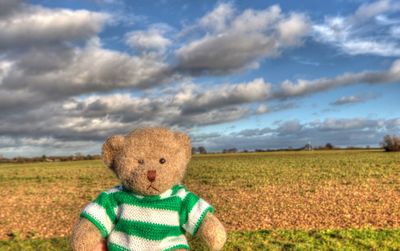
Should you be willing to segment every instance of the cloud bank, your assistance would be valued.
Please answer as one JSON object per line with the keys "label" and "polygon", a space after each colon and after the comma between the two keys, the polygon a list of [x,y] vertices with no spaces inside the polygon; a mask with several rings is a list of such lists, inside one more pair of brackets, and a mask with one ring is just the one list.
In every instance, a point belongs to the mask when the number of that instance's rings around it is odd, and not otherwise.
{"label": "cloud bank", "polygon": [[[354,29],[359,26],[361,30],[372,18],[377,25],[384,25],[396,36],[396,22],[384,15],[396,9],[398,5],[390,1],[379,1],[373,4],[363,4],[351,15],[344,17],[329,17],[321,24],[313,23],[308,14],[297,12],[285,13],[277,4],[263,9],[250,9],[238,10],[233,3],[222,2],[189,25],[181,29],[164,24],[152,24],[140,29],[128,31],[119,38],[127,49],[117,50],[103,44],[101,33],[119,22],[114,14],[99,11],[50,8],[21,1],[0,1],[0,153],[8,156],[19,155],[40,155],[46,153],[70,153],[70,151],[95,152],[99,150],[99,145],[107,136],[118,133],[125,133],[138,126],[160,125],[191,132],[201,127],[242,120],[259,115],[293,109],[298,106],[291,100],[346,86],[357,85],[397,84],[400,80],[400,60],[393,60],[391,66],[385,70],[375,71],[349,72],[328,78],[287,80],[275,83],[261,77],[256,77],[243,81],[234,81],[215,78],[209,83],[197,83],[196,78],[215,76],[229,76],[259,67],[263,60],[280,57],[286,50],[303,46],[306,39],[311,37],[318,41],[336,46],[345,53],[373,53],[386,56],[385,52],[358,45],[359,51],[350,48],[351,43],[365,43]],[[334,132],[348,126],[344,131],[348,137],[353,132],[358,138],[351,142],[362,142],[361,136],[367,137],[369,142],[375,141],[384,132],[391,132],[398,127],[398,120],[383,120],[383,126],[377,122],[360,119],[353,121],[331,119],[322,122],[304,123],[294,120],[280,123],[277,128],[248,129],[229,135],[214,133],[204,135],[193,134],[194,143],[204,144],[216,150],[231,144],[241,144],[245,147],[257,146],[272,147],[293,145],[322,133],[321,142],[332,139]],[[348,95],[331,102],[335,105],[364,102],[370,98],[364,96]],[[385,50],[389,50],[396,56],[397,41],[391,40],[386,44],[378,43]],[[365,132],[372,129],[378,132],[369,137]],[[361,123],[366,127],[351,127]],[[343,137],[343,142],[349,142],[347,137]],[[261,137],[254,139],[254,134]]]}

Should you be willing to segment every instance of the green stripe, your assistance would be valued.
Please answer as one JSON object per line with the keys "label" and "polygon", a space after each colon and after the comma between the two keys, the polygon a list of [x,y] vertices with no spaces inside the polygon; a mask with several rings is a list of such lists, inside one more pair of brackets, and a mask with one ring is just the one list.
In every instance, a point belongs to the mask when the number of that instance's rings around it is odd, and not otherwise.
{"label": "green stripe", "polygon": [[185,224],[188,220],[188,217],[190,212],[194,206],[199,200],[199,197],[194,194],[190,192],[189,191],[182,203],[182,207],[180,213],[179,211],[180,219],[180,225],[181,225]]}
{"label": "green stripe", "polygon": [[114,229],[115,231],[119,231],[133,236],[137,236],[145,239],[158,241],[170,236],[178,236],[184,233],[179,226],[169,226],[158,224],[149,223],[134,221],[120,219]]}
{"label": "green stripe", "polygon": [[130,250],[117,244],[116,244],[109,242],[107,246],[108,250],[109,251],[130,251]]}
{"label": "green stripe", "polygon": [[105,209],[106,212],[108,216],[112,222],[115,222],[116,218],[114,208],[118,206],[116,202],[111,198],[110,194],[108,194],[104,192],[103,192],[93,201],[98,204]]}
{"label": "green stripe", "polygon": [[85,218],[91,222],[98,228],[100,232],[102,237],[105,238],[109,235],[108,231],[106,229],[102,224],[89,214],[82,212],[79,216]]}
{"label": "green stripe", "polygon": [[141,207],[159,209],[170,210],[175,211],[179,211],[180,207],[181,201],[179,197],[170,197],[165,199],[152,201],[144,200],[137,198],[132,195],[125,192],[117,192],[113,194],[113,195],[116,201],[118,201],[121,203],[138,206]]}
{"label": "green stripe", "polygon": [[190,213],[193,208],[199,200],[200,198],[196,195],[190,192],[189,193],[185,198],[184,202],[183,203],[186,208],[187,206],[188,213]]}
{"label": "green stripe", "polygon": [[180,244],[173,246],[163,250],[164,251],[169,251],[179,249],[183,249],[190,250],[189,246],[184,244]]}

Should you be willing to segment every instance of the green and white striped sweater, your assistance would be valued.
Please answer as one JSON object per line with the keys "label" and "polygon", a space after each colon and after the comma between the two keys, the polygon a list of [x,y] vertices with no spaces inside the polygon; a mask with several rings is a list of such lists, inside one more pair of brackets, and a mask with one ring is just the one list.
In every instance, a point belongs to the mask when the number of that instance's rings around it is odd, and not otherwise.
{"label": "green and white striped sweater", "polygon": [[162,250],[189,249],[188,243],[185,236],[185,232],[195,235],[205,216],[208,211],[212,212],[215,210],[207,202],[189,191],[183,185],[175,185],[175,186],[159,195],[151,196],[142,196],[125,189],[123,186],[119,186],[102,193],[82,211],[81,216],[92,222],[99,230],[102,236],[107,239],[107,245],[109,251],[149,250],[153,251]]}

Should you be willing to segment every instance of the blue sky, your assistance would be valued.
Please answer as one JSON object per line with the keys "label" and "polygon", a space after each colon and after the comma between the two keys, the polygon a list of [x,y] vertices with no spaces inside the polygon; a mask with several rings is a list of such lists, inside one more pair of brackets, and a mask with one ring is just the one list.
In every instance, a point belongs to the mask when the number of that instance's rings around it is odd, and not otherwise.
{"label": "blue sky", "polygon": [[242,149],[299,147],[310,141],[314,145],[324,145],[328,142],[338,146],[377,146],[385,134],[399,134],[400,116],[398,95],[400,90],[400,3],[394,0],[362,1],[234,1],[129,1],[116,0],[58,1],[43,0],[29,1],[0,1],[0,154],[8,157],[30,155],[84,153],[98,153],[102,143],[107,136],[126,133],[139,126],[165,126],[190,133],[194,147],[202,145],[213,151],[234,147]]}

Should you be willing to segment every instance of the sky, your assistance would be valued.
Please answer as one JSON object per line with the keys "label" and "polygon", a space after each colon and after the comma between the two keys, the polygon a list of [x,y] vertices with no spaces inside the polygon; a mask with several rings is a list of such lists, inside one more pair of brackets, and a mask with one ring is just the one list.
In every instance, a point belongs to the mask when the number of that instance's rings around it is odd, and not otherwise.
{"label": "sky", "polygon": [[145,1],[101,0],[0,0],[0,154],[4,157],[81,154],[96,154],[107,137],[117,134],[126,134],[136,128],[146,126],[161,126],[186,132],[191,136],[193,147],[204,146],[211,152],[235,147],[240,150],[271,149],[303,146],[307,143],[318,146],[330,143],[336,146],[378,146],[385,134],[400,134],[400,2],[395,0],[361,1],[356,0],[308,1],[200,1],[166,0]]}

